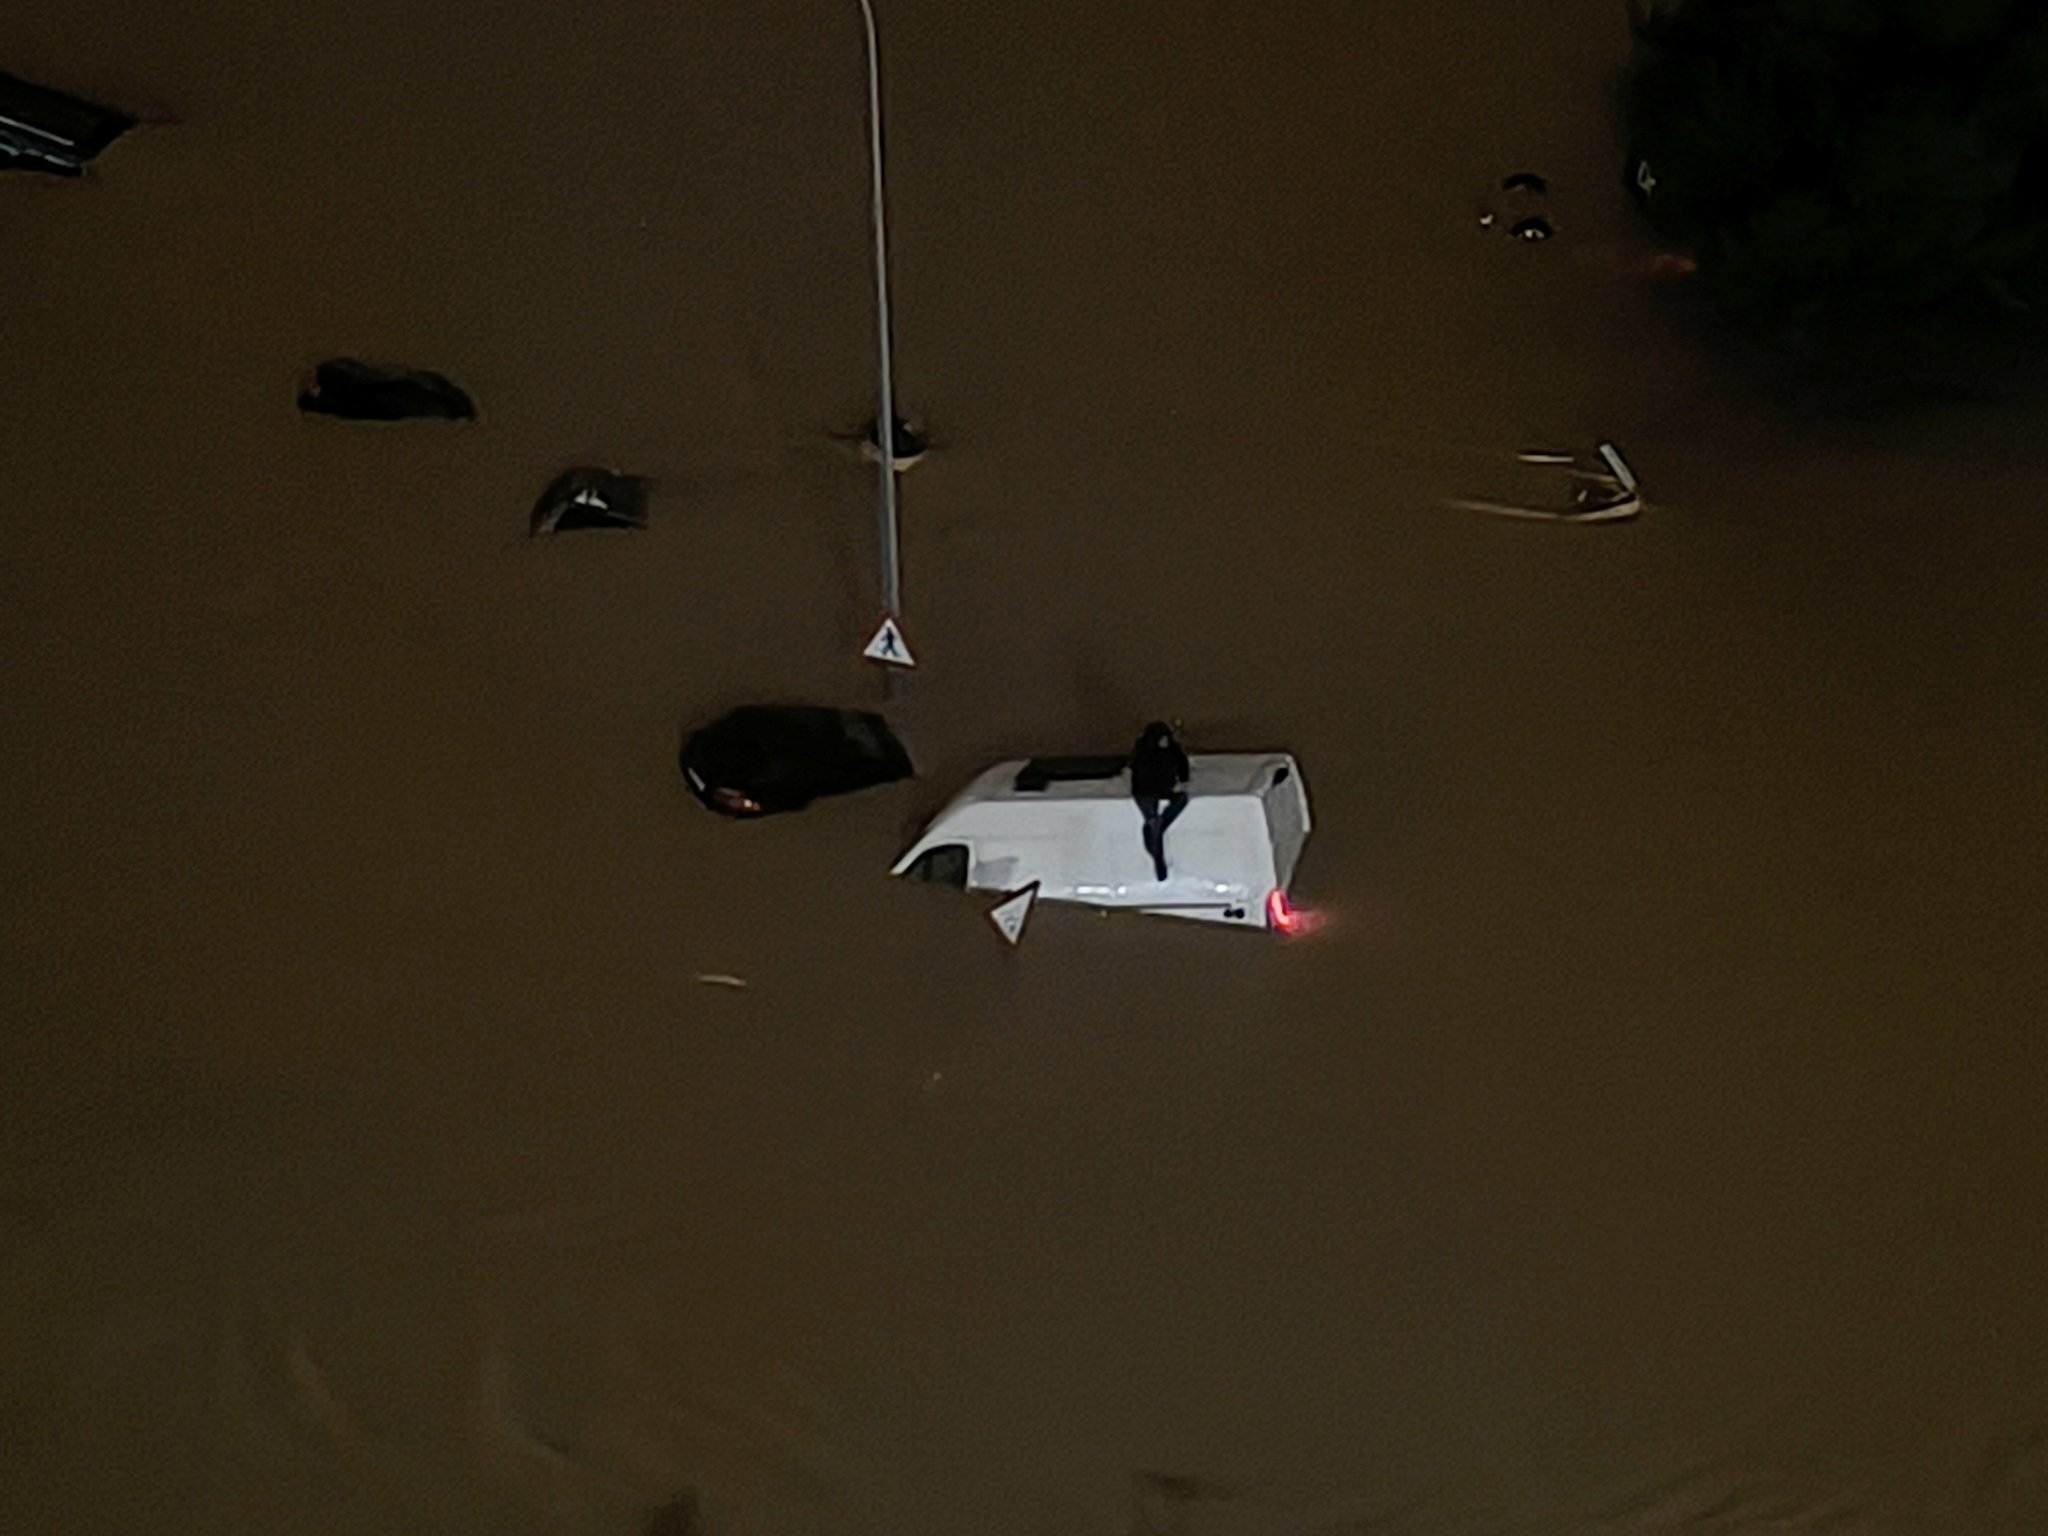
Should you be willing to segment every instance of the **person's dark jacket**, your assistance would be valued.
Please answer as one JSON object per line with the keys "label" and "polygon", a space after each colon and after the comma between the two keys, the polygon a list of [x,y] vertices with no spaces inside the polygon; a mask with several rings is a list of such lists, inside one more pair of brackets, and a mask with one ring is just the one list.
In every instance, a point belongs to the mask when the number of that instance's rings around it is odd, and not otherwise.
{"label": "person's dark jacket", "polygon": [[1156,722],[1147,728],[1133,749],[1130,766],[1133,796],[1143,799],[1166,799],[1186,785],[1191,769],[1187,755],[1165,725]]}

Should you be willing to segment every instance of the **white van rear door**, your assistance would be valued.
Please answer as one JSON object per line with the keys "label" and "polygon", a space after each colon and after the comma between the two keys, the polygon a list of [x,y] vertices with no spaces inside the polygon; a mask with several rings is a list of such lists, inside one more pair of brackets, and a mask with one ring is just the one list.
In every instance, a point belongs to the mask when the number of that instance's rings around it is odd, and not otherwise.
{"label": "white van rear door", "polygon": [[1272,847],[1277,889],[1285,891],[1290,885],[1311,825],[1311,821],[1305,786],[1297,764],[1291,756],[1285,756],[1268,772],[1260,793],[1264,806]]}

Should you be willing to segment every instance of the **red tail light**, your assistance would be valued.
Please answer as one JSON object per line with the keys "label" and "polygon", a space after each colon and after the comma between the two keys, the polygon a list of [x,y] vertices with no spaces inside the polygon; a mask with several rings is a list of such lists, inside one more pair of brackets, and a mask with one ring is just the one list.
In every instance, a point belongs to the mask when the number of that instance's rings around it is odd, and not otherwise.
{"label": "red tail light", "polygon": [[1290,937],[1309,932],[1315,925],[1314,914],[1291,907],[1284,890],[1274,889],[1269,895],[1266,906],[1268,928]]}

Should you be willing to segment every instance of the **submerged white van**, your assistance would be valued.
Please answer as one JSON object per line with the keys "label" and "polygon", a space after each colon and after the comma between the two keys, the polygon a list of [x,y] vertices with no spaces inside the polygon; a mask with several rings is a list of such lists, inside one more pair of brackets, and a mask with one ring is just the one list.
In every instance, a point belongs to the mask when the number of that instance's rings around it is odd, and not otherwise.
{"label": "submerged white van", "polygon": [[977,776],[933,821],[893,868],[892,873],[976,891],[1010,892],[1037,882],[1040,898],[1296,933],[1307,927],[1307,917],[1293,908],[1286,895],[1312,822],[1299,766],[1289,754],[1192,755],[1187,805],[1165,834],[1168,879],[1159,880],[1143,843],[1143,825],[1124,757],[1048,758],[1000,763]]}

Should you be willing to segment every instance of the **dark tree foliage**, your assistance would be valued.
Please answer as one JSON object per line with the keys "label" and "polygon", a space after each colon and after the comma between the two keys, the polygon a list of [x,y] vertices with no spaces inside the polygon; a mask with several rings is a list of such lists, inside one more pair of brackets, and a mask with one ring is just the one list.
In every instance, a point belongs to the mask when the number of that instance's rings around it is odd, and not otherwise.
{"label": "dark tree foliage", "polygon": [[1635,51],[1623,85],[1629,186],[1660,238],[1698,261],[1697,283],[1720,313],[1816,355],[1896,349],[1931,337],[2036,338],[2048,316],[2048,4],[2040,0],[1656,0],[1646,9],[1630,0]]}

